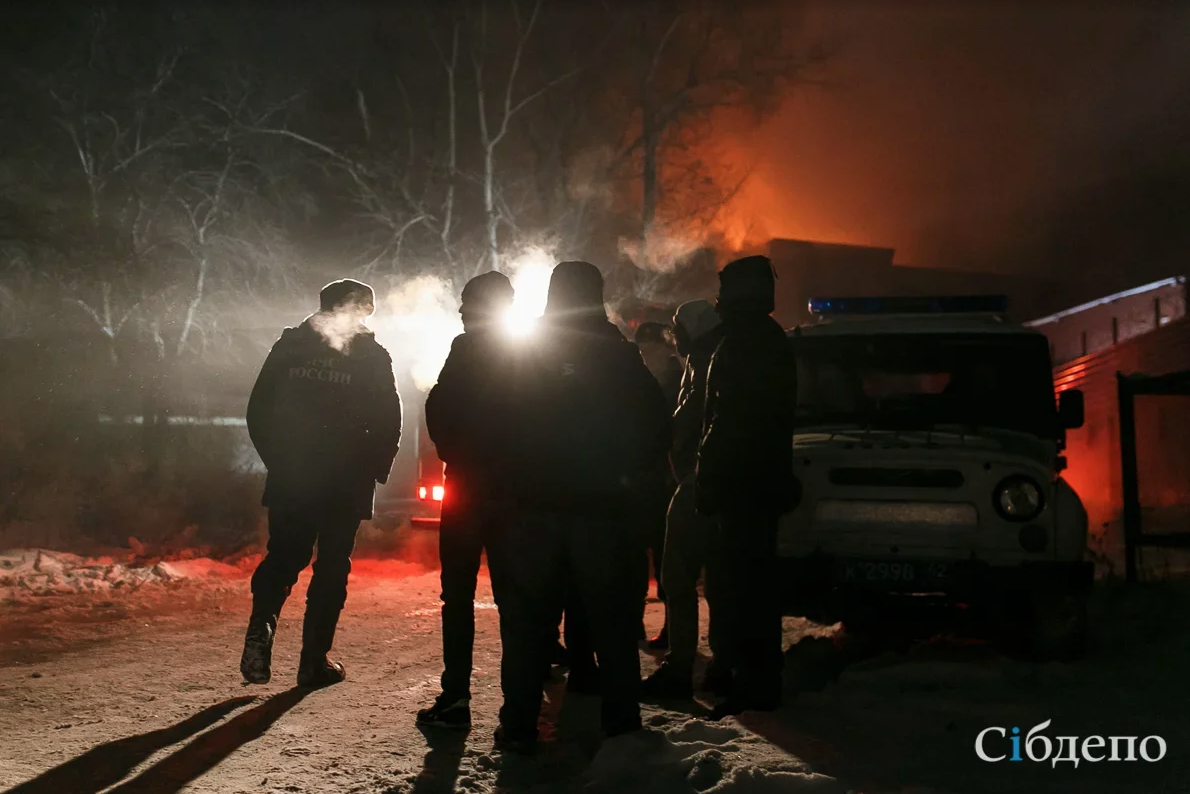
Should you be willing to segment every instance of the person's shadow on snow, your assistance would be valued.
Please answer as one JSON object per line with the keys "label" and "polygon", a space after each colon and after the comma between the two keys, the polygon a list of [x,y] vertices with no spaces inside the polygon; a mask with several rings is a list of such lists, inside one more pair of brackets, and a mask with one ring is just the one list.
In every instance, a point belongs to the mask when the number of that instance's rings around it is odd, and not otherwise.
{"label": "person's shadow on snow", "polygon": [[441,792],[449,793],[454,791],[464,754],[466,750],[468,731],[420,729],[430,749],[425,755],[422,770],[413,781],[412,794],[437,794]]}
{"label": "person's shadow on snow", "polygon": [[232,712],[256,700],[255,696],[241,696],[215,704],[172,726],[104,743],[10,790],[4,794],[33,794],[37,792],[60,794],[95,794],[120,781],[136,767],[158,751],[189,738],[211,726]]}
{"label": "person's shadow on snow", "polygon": [[[97,794],[122,780],[136,767],[155,753],[198,734],[218,722],[232,712],[257,700],[256,696],[241,696],[216,704],[173,726],[103,744],[4,793],[12,794]],[[131,779],[111,790],[111,794],[150,794],[174,794],[225,759],[239,747],[263,735],[276,720],[303,699],[310,690],[294,688],[273,696],[200,736]]]}

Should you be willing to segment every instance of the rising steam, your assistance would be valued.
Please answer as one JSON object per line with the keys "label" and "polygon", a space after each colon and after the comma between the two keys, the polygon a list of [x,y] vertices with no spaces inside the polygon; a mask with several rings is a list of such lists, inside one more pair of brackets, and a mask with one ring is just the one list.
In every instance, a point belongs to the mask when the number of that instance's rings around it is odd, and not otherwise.
{"label": "rising steam", "polygon": [[453,339],[462,332],[462,323],[458,313],[459,301],[449,281],[433,276],[425,275],[413,279],[386,296],[373,323],[378,340],[391,354],[395,369],[408,371],[418,389],[426,392],[433,386],[449,352]]}
{"label": "rising steam", "polygon": [[[464,331],[459,313],[461,285],[456,288],[450,281],[426,274],[411,280],[385,297],[371,323],[378,340],[391,354],[396,372],[407,371],[419,390],[427,391],[435,384],[455,337]],[[514,303],[505,320],[505,328],[518,337],[529,333],[544,310],[554,258],[548,251],[535,247],[525,250],[504,268],[515,290]]]}
{"label": "rising steam", "polygon": [[348,307],[339,311],[333,312],[319,312],[310,316],[309,321],[312,328],[325,340],[328,345],[337,351],[341,352],[347,349],[358,334],[366,330],[363,320],[368,314],[370,310],[362,307]]}
{"label": "rising steam", "polygon": [[631,260],[638,268],[655,273],[673,273],[704,245],[705,241],[696,237],[676,234],[653,233],[646,242],[624,238],[619,239],[619,252]]}

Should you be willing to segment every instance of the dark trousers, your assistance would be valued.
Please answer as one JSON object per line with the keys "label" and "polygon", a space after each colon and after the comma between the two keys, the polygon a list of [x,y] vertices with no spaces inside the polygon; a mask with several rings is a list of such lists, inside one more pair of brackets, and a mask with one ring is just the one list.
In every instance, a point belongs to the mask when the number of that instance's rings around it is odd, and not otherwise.
{"label": "dark trousers", "polygon": [[590,628],[590,636],[601,674],[603,730],[610,736],[640,728],[638,630],[635,586],[642,544],[637,528],[628,522],[531,513],[512,520],[507,541],[496,551],[504,571],[503,587],[498,599],[503,647],[501,683],[505,700],[499,718],[509,738],[535,738],[542,699],[542,671],[548,664],[550,647],[557,634],[557,620],[569,594],[578,600]]}
{"label": "dark trousers", "polygon": [[469,699],[475,631],[474,601],[482,555],[486,546],[489,554],[489,565],[494,595],[498,592],[499,566],[492,564],[491,540],[500,534],[499,512],[487,505],[457,506],[447,501],[443,506],[439,535],[439,547],[441,570],[442,629],[444,670],[441,679],[442,694],[449,700]]}
{"label": "dark trousers", "polygon": [[783,658],[781,609],[778,599],[776,577],[778,516],[758,513],[726,512],[720,516],[714,551],[718,556],[721,584],[718,600],[722,607],[722,635],[734,673],[731,697],[742,702],[769,705],[780,703]]}
{"label": "dark trousers", "polygon": [[667,601],[665,589],[662,584],[662,575],[669,504],[675,492],[675,488],[667,488],[663,494],[659,495],[655,503],[651,504],[645,516],[647,523],[646,529],[647,547],[651,563],[647,568],[645,588],[647,598],[648,576],[652,576],[657,583],[658,599],[663,602]]}
{"label": "dark trousers", "polygon": [[698,581],[702,577],[709,614],[709,644],[715,664],[730,670],[731,666],[730,652],[723,639],[724,617],[719,596],[723,589],[720,559],[714,545],[717,541],[718,523],[715,519],[698,514],[695,505],[695,484],[692,476],[679,486],[669,507],[663,580],[667,588],[667,621],[669,648],[666,661],[684,674],[692,672],[697,654],[699,634],[699,604]]}
{"label": "dark trousers", "polygon": [[266,555],[252,576],[253,617],[275,621],[301,572],[310,563],[316,544],[318,552],[313,567],[313,575],[307,592],[302,654],[316,659],[330,651],[341,610],[345,604],[352,553],[359,524],[358,509],[333,505],[284,505],[269,507],[269,537]]}
{"label": "dark trousers", "polygon": [[[563,603],[563,609],[558,613],[555,624],[561,624],[562,628],[561,633],[566,651],[566,666],[570,669],[568,681],[578,677],[594,676],[597,672],[597,666],[590,622],[577,588],[568,585],[567,593]],[[553,640],[557,639],[556,633]]]}

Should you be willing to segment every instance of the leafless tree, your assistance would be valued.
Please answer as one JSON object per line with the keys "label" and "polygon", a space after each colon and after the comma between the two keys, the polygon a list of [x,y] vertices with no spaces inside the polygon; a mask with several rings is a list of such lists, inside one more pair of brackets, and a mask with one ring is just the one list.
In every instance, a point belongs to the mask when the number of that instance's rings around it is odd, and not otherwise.
{"label": "leafless tree", "polygon": [[[510,0],[509,11],[514,29],[513,35],[507,36],[492,23],[486,0],[481,3],[474,29],[471,55],[477,111],[479,139],[483,154],[482,179],[483,205],[486,222],[486,264],[493,270],[500,270],[500,248],[499,229],[502,222],[516,226],[506,198],[500,195],[496,151],[505,140],[515,119],[528,107],[547,93],[572,79],[586,64],[579,63],[544,80],[539,79],[532,88],[522,90],[520,77],[527,52],[535,37],[546,35],[537,29],[544,0],[535,0],[526,18],[518,0]],[[508,66],[504,75],[496,76],[492,67],[492,42],[512,41],[511,49],[507,54]]]}
{"label": "leafless tree", "polygon": [[714,140],[714,128],[724,112],[748,113],[755,122],[769,115],[794,87],[814,81],[830,50],[820,43],[800,41],[795,9],[768,4],[738,8],[705,0],[686,4],[634,4],[624,12],[624,68],[607,101],[629,122],[621,126],[628,131],[609,158],[608,172],[628,184],[636,199],[640,265],[656,268],[666,254],[663,238],[680,228],[699,238],[739,190],[748,172],[723,175],[720,168],[705,159],[707,141]]}

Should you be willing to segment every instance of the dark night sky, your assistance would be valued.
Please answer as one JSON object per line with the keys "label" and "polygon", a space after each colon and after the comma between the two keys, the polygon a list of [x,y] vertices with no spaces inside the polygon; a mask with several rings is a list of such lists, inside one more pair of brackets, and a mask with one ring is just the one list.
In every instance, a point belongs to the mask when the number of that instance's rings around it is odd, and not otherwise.
{"label": "dark night sky", "polygon": [[[917,2],[812,0],[812,24],[842,47],[825,75],[833,85],[801,90],[745,147],[757,168],[742,205],[761,233],[893,246],[904,263],[1050,273],[1087,273],[1105,288],[1182,269],[1190,241],[1190,115],[1190,5],[1146,2]],[[366,15],[332,11],[330,7],[274,27],[263,10],[254,39],[275,42],[277,55],[310,50],[285,43],[325,37],[350,41],[351,58],[324,58],[320,63],[348,74],[366,66],[367,30],[352,31]],[[23,60],[27,52],[9,50],[5,61]]]}
{"label": "dark night sky", "polygon": [[1182,219],[1190,214],[1190,7],[1136,3],[963,3],[822,2],[813,17],[843,48],[828,74],[834,87],[805,89],[759,135],[752,151],[759,164],[748,204],[770,234],[896,246],[899,261],[921,265],[1072,272],[1075,259],[1106,280],[1119,271],[1140,245],[1144,267],[1156,272],[1183,265],[1189,240]]}

